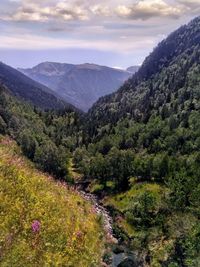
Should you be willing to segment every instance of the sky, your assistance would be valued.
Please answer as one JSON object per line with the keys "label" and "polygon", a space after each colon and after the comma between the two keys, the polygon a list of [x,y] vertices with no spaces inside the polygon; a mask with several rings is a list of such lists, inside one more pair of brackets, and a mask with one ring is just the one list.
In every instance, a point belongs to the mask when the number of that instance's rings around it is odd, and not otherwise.
{"label": "sky", "polygon": [[92,63],[119,68],[126,68],[133,65],[140,65],[145,58],[162,39],[166,38],[168,34],[182,25],[187,23],[193,18],[200,14],[200,0],[56,0],[0,0],[0,60],[9,65],[16,67],[31,67],[41,62],[48,61],[79,64],[82,63]]}

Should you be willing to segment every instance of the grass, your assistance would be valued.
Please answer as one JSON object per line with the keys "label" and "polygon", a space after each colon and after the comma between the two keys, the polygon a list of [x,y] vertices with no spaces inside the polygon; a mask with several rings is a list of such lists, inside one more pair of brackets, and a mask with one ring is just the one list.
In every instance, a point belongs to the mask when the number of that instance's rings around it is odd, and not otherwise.
{"label": "grass", "polygon": [[[86,202],[76,191],[69,188],[64,183],[56,182],[51,177],[36,170],[32,164],[22,156],[19,149],[14,142],[7,138],[1,138],[0,141],[0,231],[0,266],[3,267],[66,267],[87,267],[100,266],[101,259],[103,248],[103,233],[102,228],[94,211],[90,203]],[[37,226],[35,229],[34,224]]]}
{"label": "grass", "polygon": [[74,168],[73,160],[74,159],[70,158],[68,166],[68,169],[70,177],[72,178],[74,182],[80,182],[78,181],[82,180],[83,176],[82,178],[82,174],[78,173],[75,167]]}
{"label": "grass", "polygon": [[159,200],[160,197],[164,190],[164,188],[158,184],[154,183],[137,183],[139,184],[135,184],[131,189],[124,193],[118,194],[107,198],[105,202],[106,205],[113,206],[115,209],[120,211],[121,212],[122,212],[127,209],[127,206],[129,206],[130,200],[135,198],[138,194],[144,193],[145,191],[149,191],[155,194],[156,198]]}
{"label": "grass", "polygon": [[140,236],[141,230],[136,227],[132,225],[127,221],[123,215],[125,213],[129,206],[131,201],[133,201],[140,194],[146,192],[144,191],[149,191],[153,193],[159,203],[161,200],[161,196],[164,191],[163,187],[155,183],[149,183],[145,182],[143,183],[135,183],[135,185],[133,185],[131,189],[123,193],[114,195],[108,197],[104,200],[104,204],[113,208],[121,214],[122,216],[117,217],[116,222],[117,220],[117,225],[126,233],[129,238],[134,238],[138,236],[138,233]]}

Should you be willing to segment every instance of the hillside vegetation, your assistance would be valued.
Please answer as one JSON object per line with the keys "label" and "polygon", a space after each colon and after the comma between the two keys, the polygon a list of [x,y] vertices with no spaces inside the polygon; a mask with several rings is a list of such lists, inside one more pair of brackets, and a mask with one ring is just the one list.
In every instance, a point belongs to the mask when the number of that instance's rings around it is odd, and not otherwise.
{"label": "hillside vegetation", "polygon": [[55,266],[72,267],[76,266],[85,267],[99,267],[103,248],[102,233],[102,229],[94,210],[90,204],[84,200],[77,192],[70,189],[64,184],[59,182],[57,183],[49,176],[43,174],[35,169],[32,164],[23,157],[19,149],[13,141],[6,137],[0,137],[0,201],[1,205],[0,210],[0,267],[25,267],[42,266],[46,267]]}
{"label": "hillside vegetation", "polygon": [[135,121],[144,122],[146,124],[152,115],[161,115],[161,111],[163,111],[162,115],[166,118],[175,113],[182,111],[186,102],[194,102],[198,100],[199,71],[200,53],[200,17],[198,17],[186,25],[183,26],[176,31],[172,33],[155,48],[151,54],[147,57],[137,73],[122,86],[117,92],[102,98],[96,103],[90,111],[91,120],[100,127],[109,123],[114,124],[123,118],[134,118]]}
{"label": "hillside vegetation", "polygon": [[35,162],[39,168],[61,179],[69,180],[68,169],[68,160],[70,157],[70,152],[82,142],[82,136],[79,124],[79,114],[70,109],[66,109],[59,111],[43,111],[29,104],[18,100],[10,93],[8,89],[3,86],[0,86],[0,134],[8,134],[20,145],[24,154],[30,159]]}
{"label": "hillside vegetation", "polygon": [[199,150],[200,146],[200,92],[200,16],[188,24],[177,30],[159,44],[144,62],[137,73],[114,94],[102,98],[93,106],[88,115],[88,139],[86,145],[75,150],[74,161],[78,169],[84,174],[86,178],[91,180],[90,190],[108,198],[106,202],[113,210],[116,223],[116,234],[122,238],[125,242],[129,242],[132,251],[139,251],[140,256],[144,259],[142,266],[200,266],[199,228],[200,200],[199,196],[200,182],[200,170],[199,166],[200,158]]}

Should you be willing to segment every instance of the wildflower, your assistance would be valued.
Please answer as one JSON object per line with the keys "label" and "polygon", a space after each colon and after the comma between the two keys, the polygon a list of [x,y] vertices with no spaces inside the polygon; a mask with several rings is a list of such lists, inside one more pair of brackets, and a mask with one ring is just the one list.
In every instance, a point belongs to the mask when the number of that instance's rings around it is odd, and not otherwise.
{"label": "wildflower", "polygon": [[40,231],[41,224],[38,220],[34,220],[32,224],[32,230],[35,234],[36,233]]}
{"label": "wildflower", "polygon": [[77,231],[76,235],[78,238],[82,237],[82,232],[81,231]]}

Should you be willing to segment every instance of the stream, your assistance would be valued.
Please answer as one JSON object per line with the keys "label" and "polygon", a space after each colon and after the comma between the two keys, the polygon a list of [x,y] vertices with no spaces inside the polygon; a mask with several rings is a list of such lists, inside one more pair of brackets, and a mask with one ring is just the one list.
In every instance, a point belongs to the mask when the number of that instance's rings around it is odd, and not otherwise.
{"label": "stream", "polygon": [[[113,232],[112,226],[113,224],[113,220],[107,209],[101,204],[99,202],[98,197],[93,194],[85,192],[85,191],[79,189],[79,191],[83,198],[92,203],[94,207],[97,214],[102,216],[104,229],[110,240],[112,240],[116,245],[120,242],[114,237]],[[135,264],[135,255],[129,251],[127,247],[122,248],[116,252],[113,251],[112,254],[111,264],[106,266],[113,267],[137,267],[140,265]]]}

